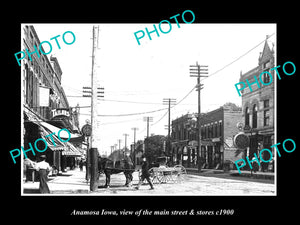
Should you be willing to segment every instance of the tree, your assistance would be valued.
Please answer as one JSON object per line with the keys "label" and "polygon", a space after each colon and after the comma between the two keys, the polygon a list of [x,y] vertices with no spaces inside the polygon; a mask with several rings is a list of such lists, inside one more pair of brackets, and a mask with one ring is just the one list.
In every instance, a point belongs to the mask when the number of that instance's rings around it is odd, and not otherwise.
{"label": "tree", "polygon": [[155,161],[156,161],[157,157],[159,157],[163,155],[164,142],[166,141],[166,137],[162,135],[154,135],[145,139],[145,155],[146,157],[149,161],[151,163]]}
{"label": "tree", "polygon": [[232,111],[240,111],[243,109],[235,104],[235,103],[228,102],[224,104],[223,107],[223,108],[228,109]]}

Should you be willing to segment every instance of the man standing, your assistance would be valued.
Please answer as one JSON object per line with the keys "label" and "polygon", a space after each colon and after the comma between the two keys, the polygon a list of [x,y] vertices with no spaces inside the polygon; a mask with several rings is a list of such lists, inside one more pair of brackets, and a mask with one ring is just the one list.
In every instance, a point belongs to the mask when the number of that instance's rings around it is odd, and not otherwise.
{"label": "man standing", "polygon": [[136,186],[137,191],[142,183],[143,183],[144,179],[146,179],[149,184],[151,188],[149,189],[154,189],[153,185],[150,179],[149,167],[149,163],[147,161],[145,156],[142,156],[142,174],[139,182],[137,188]]}
{"label": "man standing", "polygon": [[50,173],[51,168],[49,164],[44,160],[46,160],[46,156],[45,155],[41,155],[40,158],[40,162],[36,163],[35,168],[39,173],[40,184],[39,187],[40,193],[50,193],[50,191],[47,182],[48,176],[47,178],[49,171]]}
{"label": "man standing", "polygon": [[131,183],[133,179],[132,173],[134,172],[134,166],[131,159],[129,154],[126,154],[124,160],[124,166],[125,170],[124,172],[126,179],[126,181],[125,186],[130,187],[131,187]]}

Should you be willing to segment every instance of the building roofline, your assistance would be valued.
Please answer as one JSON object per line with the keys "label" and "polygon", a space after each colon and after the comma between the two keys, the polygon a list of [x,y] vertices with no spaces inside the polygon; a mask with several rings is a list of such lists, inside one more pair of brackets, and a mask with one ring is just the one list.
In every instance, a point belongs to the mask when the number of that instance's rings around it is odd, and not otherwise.
{"label": "building roofline", "polygon": [[58,71],[60,74],[61,76],[63,72],[62,71],[59,63],[57,57],[55,57],[51,55],[50,57],[50,61],[52,61],[56,63],[58,67],[59,71]]}

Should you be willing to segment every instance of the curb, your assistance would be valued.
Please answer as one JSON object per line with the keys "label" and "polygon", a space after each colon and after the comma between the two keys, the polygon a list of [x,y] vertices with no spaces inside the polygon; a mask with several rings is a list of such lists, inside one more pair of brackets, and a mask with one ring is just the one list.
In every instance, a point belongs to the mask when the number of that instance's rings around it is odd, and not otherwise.
{"label": "curb", "polygon": [[251,177],[261,179],[267,179],[274,180],[274,173],[273,175],[269,174],[263,174],[251,173],[253,174],[249,173],[230,173],[231,176],[249,177]]}

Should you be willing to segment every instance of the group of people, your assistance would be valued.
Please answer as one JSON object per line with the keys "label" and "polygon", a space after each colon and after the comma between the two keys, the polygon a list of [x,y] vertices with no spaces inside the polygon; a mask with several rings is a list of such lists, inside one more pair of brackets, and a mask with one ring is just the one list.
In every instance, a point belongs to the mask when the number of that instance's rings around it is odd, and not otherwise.
{"label": "group of people", "polygon": [[[48,175],[49,173],[52,169],[50,165],[46,161],[46,157],[45,155],[41,155],[38,162],[31,161],[30,159],[26,158],[26,163],[28,164],[37,171],[38,171],[39,175],[40,184],[39,185],[39,189],[40,193],[45,194],[51,193],[47,183],[48,179]],[[152,182],[150,178],[149,167],[149,162],[147,161],[145,156],[143,156],[142,159],[141,172],[141,176],[138,184],[136,188],[138,190],[145,179],[146,179],[149,185],[151,190],[154,189],[153,183]],[[84,164],[83,160],[79,165],[80,165],[80,169],[81,171]]]}

